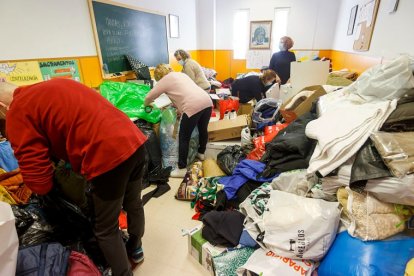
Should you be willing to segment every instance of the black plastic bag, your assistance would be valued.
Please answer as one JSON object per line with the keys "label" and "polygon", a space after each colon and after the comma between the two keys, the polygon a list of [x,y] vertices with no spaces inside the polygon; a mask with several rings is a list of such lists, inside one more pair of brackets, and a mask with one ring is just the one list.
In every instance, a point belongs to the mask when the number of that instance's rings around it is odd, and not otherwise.
{"label": "black plastic bag", "polygon": [[159,141],[153,129],[152,124],[144,120],[139,120],[135,121],[136,125],[147,138],[147,140],[144,145],[147,150],[147,151],[149,158],[148,167],[148,171],[150,172],[158,170],[162,168],[162,155]]}
{"label": "black plastic bag", "polygon": [[17,232],[19,236],[23,234],[33,223],[34,219],[31,214],[18,205],[11,205],[12,210],[15,218],[15,224]]}
{"label": "black plastic bag", "polygon": [[239,162],[246,158],[246,156],[241,146],[237,145],[233,145],[235,146],[229,146],[227,147],[217,155],[217,163],[220,168],[224,172],[228,175],[232,175],[233,171]]}
{"label": "black plastic bag", "polygon": [[54,234],[54,227],[45,220],[45,215],[41,208],[39,201],[35,198],[30,204],[23,206],[11,206],[15,217],[15,223],[18,235],[19,241],[19,246],[28,246],[40,244],[42,243],[55,241]]}
{"label": "black plastic bag", "polygon": [[357,153],[355,160],[352,166],[350,180],[350,184],[365,180],[384,177],[388,177],[392,176],[392,175],[383,161],[380,155],[376,149],[372,141],[369,138]]}
{"label": "black plastic bag", "polygon": [[138,120],[134,122],[136,125],[147,138],[147,140],[144,145],[147,151],[149,159],[148,166],[145,170],[143,181],[143,188],[147,187],[151,184],[164,184],[168,183],[169,178],[172,167],[162,168],[162,155],[159,140],[153,128],[152,124],[144,120]]}
{"label": "black plastic bag", "polygon": [[54,227],[54,237],[56,241],[66,246],[80,240],[86,240],[94,236],[93,229],[92,220],[90,216],[82,212],[82,210],[77,206],[69,202],[63,198],[54,190],[53,191],[44,196],[40,197],[42,210],[44,212],[46,220]]}

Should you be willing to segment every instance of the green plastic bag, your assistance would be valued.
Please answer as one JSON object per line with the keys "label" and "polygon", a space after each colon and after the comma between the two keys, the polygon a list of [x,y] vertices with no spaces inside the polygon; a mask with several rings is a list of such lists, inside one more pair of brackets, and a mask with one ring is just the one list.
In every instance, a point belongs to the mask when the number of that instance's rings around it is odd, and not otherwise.
{"label": "green plastic bag", "polygon": [[113,104],[120,110],[124,112],[128,117],[132,118],[136,118],[143,119],[151,123],[158,123],[161,118],[161,112],[159,108],[153,107],[150,112],[146,112],[145,108],[144,103],[145,98],[151,89],[148,85],[132,83],[116,82],[105,82],[100,85],[100,94]]}

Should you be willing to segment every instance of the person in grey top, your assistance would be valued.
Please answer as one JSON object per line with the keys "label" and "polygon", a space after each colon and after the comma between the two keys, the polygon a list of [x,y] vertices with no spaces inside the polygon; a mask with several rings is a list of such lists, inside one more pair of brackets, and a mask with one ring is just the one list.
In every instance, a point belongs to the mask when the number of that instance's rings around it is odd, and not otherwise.
{"label": "person in grey top", "polygon": [[210,84],[201,68],[201,66],[194,60],[191,57],[187,51],[180,49],[179,49],[175,51],[174,55],[179,64],[183,66],[182,72],[189,76],[199,87],[208,92],[210,92],[211,85]]}

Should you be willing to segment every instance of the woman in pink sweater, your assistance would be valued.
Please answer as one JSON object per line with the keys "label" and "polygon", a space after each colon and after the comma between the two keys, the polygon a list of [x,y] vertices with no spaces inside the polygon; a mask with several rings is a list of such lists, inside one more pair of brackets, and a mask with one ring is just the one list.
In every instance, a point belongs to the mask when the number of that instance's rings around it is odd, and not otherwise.
{"label": "woman in pink sweater", "polygon": [[179,135],[179,151],[178,168],[171,172],[171,177],[184,177],[187,165],[187,157],[189,149],[189,143],[192,132],[197,125],[199,133],[199,146],[197,155],[200,160],[204,160],[204,153],[206,149],[206,145],[208,140],[208,133],[207,129],[211,114],[212,108],[212,101],[209,95],[192,81],[185,73],[172,72],[170,66],[165,64],[159,64],[154,71],[154,77],[157,82],[156,86],[150,91],[145,100],[145,105],[148,105],[159,96],[164,93],[169,97],[182,116]]}

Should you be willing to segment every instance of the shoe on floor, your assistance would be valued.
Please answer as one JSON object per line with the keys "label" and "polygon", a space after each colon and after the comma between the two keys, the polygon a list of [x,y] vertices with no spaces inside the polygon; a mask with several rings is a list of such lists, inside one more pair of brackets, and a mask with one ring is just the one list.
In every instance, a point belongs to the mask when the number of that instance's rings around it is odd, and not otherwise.
{"label": "shoe on floor", "polygon": [[135,251],[133,251],[130,256],[130,257],[132,261],[136,264],[138,264],[144,261],[144,255],[142,247],[137,248]]}
{"label": "shoe on floor", "polygon": [[200,153],[197,153],[197,157],[200,161],[204,161],[205,159],[205,155]]}
{"label": "shoe on floor", "polygon": [[187,169],[185,168],[181,169],[177,168],[172,171],[171,172],[170,177],[177,178],[184,178],[185,175],[187,171]]}

